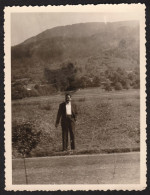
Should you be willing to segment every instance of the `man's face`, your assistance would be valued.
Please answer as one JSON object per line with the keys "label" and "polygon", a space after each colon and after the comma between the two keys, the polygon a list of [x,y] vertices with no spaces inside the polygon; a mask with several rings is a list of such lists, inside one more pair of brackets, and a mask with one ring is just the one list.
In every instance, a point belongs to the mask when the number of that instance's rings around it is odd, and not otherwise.
{"label": "man's face", "polygon": [[66,101],[68,104],[71,100],[71,97],[72,96],[68,95],[66,97]]}

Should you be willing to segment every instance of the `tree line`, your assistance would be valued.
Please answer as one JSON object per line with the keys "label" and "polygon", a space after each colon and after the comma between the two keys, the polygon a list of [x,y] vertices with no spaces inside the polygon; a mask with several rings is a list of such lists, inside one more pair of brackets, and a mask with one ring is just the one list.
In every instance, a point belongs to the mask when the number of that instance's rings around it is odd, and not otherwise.
{"label": "tree line", "polygon": [[102,72],[98,75],[95,75],[89,72],[85,73],[83,73],[85,74],[80,76],[79,71],[81,74],[82,70],[80,66],[80,68],[76,67],[73,63],[68,63],[67,65],[62,67],[59,69],[55,70],[51,70],[47,68],[45,68],[44,73],[45,83],[44,81],[42,85],[40,84],[35,83],[34,87],[30,90],[27,90],[24,83],[22,82],[14,83],[12,87],[12,99],[18,99],[26,97],[37,96],[46,95],[50,95],[59,91],[70,91],[75,90],[92,87],[100,87],[106,90],[106,91],[128,89],[132,88],[135,89],[139,89],[140,87],[140,76],[139,69],[137,68],[131,71],[127,71],[121,68],[114,68],[110,67],[106,70]]}

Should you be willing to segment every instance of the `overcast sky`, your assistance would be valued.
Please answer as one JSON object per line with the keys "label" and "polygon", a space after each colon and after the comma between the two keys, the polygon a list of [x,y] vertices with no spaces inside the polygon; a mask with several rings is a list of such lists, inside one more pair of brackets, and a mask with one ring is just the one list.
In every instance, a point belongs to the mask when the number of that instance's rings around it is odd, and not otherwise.
{"label": "overcast sky", "polygon": [[45,30],[58,26],[62,26],[67,25],[78,23],[95,22],[106,22],[104,23],[110,22],[123,21],[134,20],[138,20],[138,14],[134,14],[130,13],[129,14],[117,13],[88,13],[60,13],[56,12],[58,13],[12,13],[11,16],[11,46],[16,45],[24,41],[29,38],[38,34],[44,31]]}

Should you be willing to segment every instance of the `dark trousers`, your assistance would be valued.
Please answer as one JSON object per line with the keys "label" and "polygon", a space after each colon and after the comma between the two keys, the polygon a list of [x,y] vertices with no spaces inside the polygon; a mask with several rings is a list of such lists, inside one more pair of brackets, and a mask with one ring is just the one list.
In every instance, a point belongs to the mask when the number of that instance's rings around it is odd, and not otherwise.
{"label": "dark trousers", "polygon": [[61,124],[62,126],[62,136],[63,150],[67,150],[68,146],[68,133],[70,133],[70,137],[71,149],[74,150],[75,148],[75,122],[71,120],[72,119],[68,116],[65,121]]}

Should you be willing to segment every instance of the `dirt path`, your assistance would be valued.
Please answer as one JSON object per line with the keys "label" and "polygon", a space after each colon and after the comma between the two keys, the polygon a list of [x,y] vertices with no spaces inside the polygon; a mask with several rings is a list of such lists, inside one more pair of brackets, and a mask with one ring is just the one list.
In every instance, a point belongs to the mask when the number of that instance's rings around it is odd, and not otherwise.
{"label": "dirt path", "polygon": [[[27,172],[28,176],[28,183],[31,184],[138,184],[140,181],[140,152],[134,152],[132,153],[124,153],[110,154],[80,155],[64,156],[36,158],[32,158],[26,159]],[[25,184],[25,177],[23,163],[23,159],[17,159],[12,161],[13,169],[13,184]]]}

